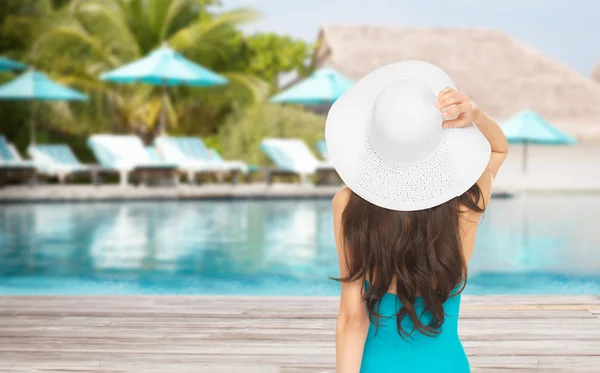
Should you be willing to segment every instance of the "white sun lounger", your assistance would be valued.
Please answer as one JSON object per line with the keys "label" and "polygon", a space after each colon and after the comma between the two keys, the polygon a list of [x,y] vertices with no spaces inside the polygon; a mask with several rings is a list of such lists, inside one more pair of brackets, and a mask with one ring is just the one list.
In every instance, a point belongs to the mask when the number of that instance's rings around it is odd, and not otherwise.
{"label": "white sun lounger", "polygon": [[277,168],[270,170],[266,173],[266,180],[269,185],[272,181],[272,177],[279,174],[287,174],[298,175],[301,183],[307,182],[310,175],[320,175],[324,173],[335,173],[333,166],[325,162],[318,160],[303,141],[299,139],[266,138],[261,142],[261,149],[273,162]]}
{"label": "white sun lounger", "polygon": [[0,135],[0,187],[2,187],[6,184],[6,180],[13,177],[22,180],[26,180],[32,185],[34,184],[36,173],[36,169],[33,163],[22,159],[22,158],[14,146],[8,142],[6,138],[2,135]]}
{"label": "white sun lounger", "polygon": [[248,168],[242,161],[230,161],[224,160],[219,156],[206,147],[202,140],[196,137],[168,137],[164,136],[156,139],[155,144],[162,158],[172,163],[177,164],[179,170],[187,175],[188,182],[195,182],[198,175],[205,174],[215,174],[220,179],[224,174],[248,174]]}
{"label": "white sun lounger", "polygon": [[107,169],[112,169],[119,173],[120,177],[120,183],[123,187],[129,183],[129,179],[133,176],[138,176],[145,181],[151,176],[156,176],[175,181],[177,166],[178,165],[160,160],[153,160],[139,137],[132,135],[118,135],[100,134],[91,136],[88,140],[88,145],[93,152],[100,164]]}
{"label": "white sun lounger", "polygon": [[89,173],[93,183],[98,185],[99,181],[98,173],[105,172],[110,172],[113,170],[105,170],[102,166],[94,164],[84,164],[79,161],[69,146],[65,144],[37,144],[34,146],[30,146],[27,151],[32,160],[39,172],[44,175],[57,178],[61,184],[66,182],[67,178],[76,174]]}
{"label": "white sun lounger", "polygon": [[327,146],[325,140],[321,140],[316,143],[316,148],[320,154],[323,160],[328,161],[328,151]]}

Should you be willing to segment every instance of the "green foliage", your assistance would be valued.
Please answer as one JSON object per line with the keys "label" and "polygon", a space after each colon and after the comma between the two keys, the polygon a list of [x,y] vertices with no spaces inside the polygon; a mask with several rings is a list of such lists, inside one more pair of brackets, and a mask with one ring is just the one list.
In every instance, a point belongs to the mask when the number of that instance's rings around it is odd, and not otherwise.
{"label": "green foliage", "polygon": [[[205,62],[207,66],[220,66],[226,71],[238,73],[243,73],[247,76],[261,79],[269,83],[267,94],[273,94],[279,86],[278,76],[282,73],[287,73],[295,71],[299,76],[307,76],[314,68],[306,63],[311,60],[314,47],[301,39],[294,39],[286,35],[280,35],[273,33],[256,33],[246,37],[240,30],[231,28],[227,33],[222,35],[217,53],[199,53],[194,59]],[[261,92],[264,98],[265,92]]]}
{"label": "green foliage", "polygon": [[262,139],[269,137],[284,138],[299,138],[305,141],[308,146],[313,148],[316,142],[324,137],[325,118],[316,114],[309,112],[298,106],[288,106],[273,104],[257,104],[232,114],[221,128],[219,134],[221,147],[224,157],[231,159],[242,159],[251,164],[264,165],[268,163],[266,156],[259,149]]}
{"label": "green foliage", "polygon": [[[257,116],[260,110],[270,113],[284,111],[283,119],[299,127],[306,125],[301,120],[313,121],[322,120],[297,108],[278,108],[268,105],[262,109],[258,109],[277,88],[280,74],[294,71],[301,76],[310,73],[311,67],[306,65],[313,50],[306,42],[271,33],[245,35],[238,27],[257,18],[257,13],[248,9],[223,11],[219,0],[1,0],[0,5],[0,54],[32,65],[48,74],[51,78],[88,94],[90,100],[84,103],[50,102],[39,103],[35,112],[39,142],[66,142],[73,146],[80,157],[87,160],[90,156],[85,151],[85,138],[94,132],[136,133],[150,143],[156,134],[156,126],[163,103],[160,97],[160,88],[141,84],[121,85],[99,81],[99,74],[142,57],[165,42],[188,58],[228,78],[229,85],[210,88],[170,87],[166,109],[168,114],[168,133],[175,135],[195,135],[210,139],[212,146],[228,151],[221,128],[226,119]],[[27,146],[29,135],[30,106],[25,102],[0,101],[0,133],[5,134],[22,149]],[[0,73],[0,84],[15,77],[13,73]],[[298,118],[285,114],[291,111],[298,114]],[[257,129],[265,124],[254,121]],[[322,131],[317,125],[315,134]]]}
{"label": "green foliage", "polygon": [[259,33],[247,38],[245,42],[247,47],[248,63],[248,71],[262,78],[271,83],[272,90],[276,90],[279,85],[279,74],[283,72],[289,72],[296,71],[300,76],[304,76],[308,74],[310,69],[306,62],[311,58],[312,52],[312,48],[305,42],[301,40],[295,40],[287,36],[283,36],[272,33]]}
{"label": "green foliage", "polygon": [[50,0],[5,0],[0,2],[0,53],[14,57],[23,57],[27,54],[29,46],[38,32],[38,26],[37,22],[52,10],[53,4]]}
{"label": "green foliage", "polygon": [[[213,65],[211,58],[203,57],[218,54],[223,40],[229,40],[230,35],[238,24],[254,19],[256,15],[253,11],[243,9],[213,14],[206,8],[212,1],[184,0],[171,1],[153,0],[72,0],[61,8],[50,11],[42,22],[43,26],[31,48],[31,56],[38,67],[53,73],[56,79],[91,94],[91,105],[106,109],[100,116],[105,120],[107,112],[112,114],[114,122],[109,127],[123,131],[132,130],[148,140],[155,135],[163,102],[160,98],[160,89],[156,87],[123,86],[99,81],[97,75],[142,57],[165,42],[200,63],[218,72],[227,73],[218,66]],[[263,82],[244,76],[229,87],[214,91],[204,90],[204,94],[215,94],[218,104],[231,103],[233,97],[241,97],[250,102],[261,99],[260,94],[265,91]],[[177,128],[179,119],[176,103],[171,100],[165,106],[170,127]],[[170,97],[182,94],[182,89],[172,87]],[[236,89],[236,95],[227,94],[229,88]],[[98,117],[87,117],[91,121],[98,121]],[[242,97],[248,93],[251,97]]]}

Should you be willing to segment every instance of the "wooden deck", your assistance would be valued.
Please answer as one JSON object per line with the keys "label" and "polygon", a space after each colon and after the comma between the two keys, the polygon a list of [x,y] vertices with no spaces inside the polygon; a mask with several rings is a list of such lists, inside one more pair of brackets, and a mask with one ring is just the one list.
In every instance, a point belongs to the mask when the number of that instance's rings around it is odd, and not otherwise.
{"label": "wooden deck", "polygon": [[[0,296],[0,372],[22,373],[41,372],[113,372],[165,373],[176,372],[313,373],[334,372],[334,329],[338,300],[332,297],[293,297],[288,298],[250,297],[149,296],[74,297],[54,296],[42,297]],[[474,372],[600,372],[600,296],[562,297],[536,297],[464,296],[460,327],[460,333]]]}

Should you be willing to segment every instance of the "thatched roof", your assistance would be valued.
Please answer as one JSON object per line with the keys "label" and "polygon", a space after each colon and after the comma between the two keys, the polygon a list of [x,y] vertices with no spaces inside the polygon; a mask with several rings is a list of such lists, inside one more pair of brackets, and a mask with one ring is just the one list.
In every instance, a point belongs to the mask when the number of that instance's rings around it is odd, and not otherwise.
{"label": "thatched roof", "polygon": [[546,119],[571,134],[580,138],[600,139],[600,85],[591,79],[543,54],[537,50],[499,31],[492,30],[407,28],[396,28],[368,26],[323,26],[320,31],[320,44],[315,56],[319,64],[333,67],[356,81],[371,71],[386,64],[402,60],[415,59],[428,61],[441,67],[452,76],[458,88],[468,95],[492,116],[501,122],[520,110],[529,109],[536,111]]}
{"label": "thatched roof", "polygon": [[600,62],[598,62],[595,66],[593,70],[591,75],[593,80],[594,80],[599,83],[600,83]]}

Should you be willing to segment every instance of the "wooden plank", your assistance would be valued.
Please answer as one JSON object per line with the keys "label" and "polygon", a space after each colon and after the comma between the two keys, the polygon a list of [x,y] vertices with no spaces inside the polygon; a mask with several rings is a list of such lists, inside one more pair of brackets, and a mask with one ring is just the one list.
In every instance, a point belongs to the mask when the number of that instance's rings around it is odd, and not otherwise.
{"label": "wooden plank", "polygon": [[[139,307],[149,304],[158,306],[163,305],[179,305],[183,306],[188,305],[196,306],[201,305],[206,308],[220,304],[229,304],[233,306],[237,304],[242,307],[248,307],[273,303],[280,305],[289,304],[311,307],[319,307],[325,304],[339,305],[339,296],[324,296],[304,297],[266,296],[262,297],[252,296],[228,296],[174,295],[146,296],[142,295],[124,296],[91,296],[87,295],[77,296],[62,295],[58,296],[36,296],[20,295],[12,296],[0,295],[3,306],[5,302],[19,304],[24,307],[32,307],[33,303],[28,305],[27,300],[35,300],[35,304],[59,304],[63,303],[82,304],[98,304],[98,298],[102,299],[104,304],[117,304],[124,307]],[[600,304],[600,296],[595,295],[583,296],[532,296],[506,295],[488,295],[482,296],[464,295],[462,299],[464,305],[503,305],[507,306],[520,305],[541,305],[546,304],[550,305],[569,304]]]}
{"label": "wooden plank", "polygon": [[[177,366],[176,372],[335,372],[334,345],[334,331],[339,299],[335,297],[198,297],[194,296],[94,297],[53,297],[0,297],[0,372],[142,372],[147,373],[171,371]],[[598,297],[477,297],[467,296],[459,324],[459,331],[474,372],[597,372],[596,367],[600,366],[600,319],[596,314]]]}
{"label": "wooden plank", "polygon": [[[147,324],[142,327],[118,326],[99,326],[78,325],[41,327],[22,326],[0,327],[0,337],[7,337],[32,338],[36,337],[55,338],[66,334],[85,336],[89,338],[105,338],[121,333],[128,334],[115,338],[127,338],[152,339],[156,335],[171,335],[176,334],[177,338],[217,338],[228,339],[234,337],[238,338],[267,339],[290,339],[295,337],[334,338],[334,325],[328,328],[306,328],[294,326],[290,327],[281,327],[266,323],[253,327],[232,325],[228,327],[217,325],[202,327],[175,327],[167,325]],[[597,339],[600,334],[600,325],[573,324],[567,327],[563,325],[553,327],[551,323],[546,324],[530,325],[523,324],[516,326],[508,323],[504,325],[500,325],[484,329],[476,327],[461,327],[460,332],[462,340],[475,339],[486,339],[490,337],[509,337],[514,340],[524,339],[528,340],[543,339],[550,337],[556,340],[585,339]],[[149,334],[147,329],[152,327],[154,334]]]}
{"label": "wooden plank", "polygon": [[[168,316],[164,317],[148,315],[129,317],[112,317],[100,315],[90,316],[78,316],[66,315],[62,316],[50,315],[5,315],[0,318],[0,327],[10,327],[15,325],[39,327],[83,326],[139,327],[143,328],[156,325],[158,327],[163,326],[171,328],[199,328],[216,326],[220,328],[245,327],[252,327],[256,325],[259,328],[271,325],[278,328],[291,329],[321,329],[326,328],[331,329],[335,324],[335,317],[325,318],[289,318],[285,316],[273,318],[248,318],[242,317],[238,318],[224,317],[176,317]],[[554,317],[541,317],[537,314],[532,314],[530,319],[525,315],[517,315],[513,317],[495,318],[472,318],[460,316],[459,327],[477,327],[487,329],[503,328],[511,325],[523,329],[531,325],[532,327],[552,325],[559,329],[563,327],[567,329],[583,325],[593,329],[597,324],[596,318],[589,318],[587,313],[583,313],[578,317],[573,316],[566,318],[561,318],[559,326]]]}
{"label": "wooden plank", "polygon": [[563,356],[559,355],[551,356],[540,356],[538,359],[540,366],[569,367],[575,371],[587,371],[596,373],[600,371],[600,356],[597,354],[590,356]]}

